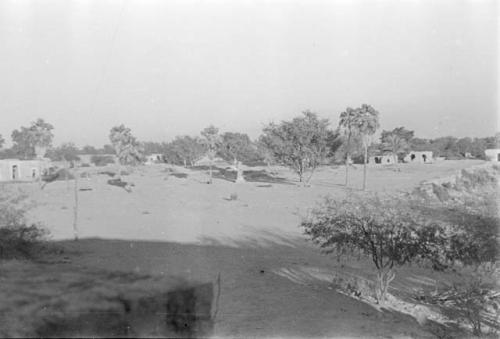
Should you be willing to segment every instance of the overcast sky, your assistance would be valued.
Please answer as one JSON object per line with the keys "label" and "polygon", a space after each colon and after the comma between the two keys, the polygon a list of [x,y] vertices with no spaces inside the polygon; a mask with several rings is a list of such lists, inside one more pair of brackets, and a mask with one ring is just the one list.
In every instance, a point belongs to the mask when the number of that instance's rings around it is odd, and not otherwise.
{"label": "overcast sky", "polygon": [[185,1],[147,0],[83,1],[61,0],[0,0],[0,132],[9,143],[12,130],[41,117],[55,126],[55,144],[71,141],[80,146],[87,144],[100,146],[108,141],[109,128],[120,123],[127,125],[140,140],[167,141],[180,134],[196,134],[211,123],[225,130],[245,132],[256,138],[265,123],[291,118],[308,108],[338,124],[338,114],[348,106],[356,107],[368,102],[380,112],[382,129],[391,129],[401,125],[414,130],[420,137],[493,135],[498,128],[498,14],[497,1],[346,1],[256,1]]}

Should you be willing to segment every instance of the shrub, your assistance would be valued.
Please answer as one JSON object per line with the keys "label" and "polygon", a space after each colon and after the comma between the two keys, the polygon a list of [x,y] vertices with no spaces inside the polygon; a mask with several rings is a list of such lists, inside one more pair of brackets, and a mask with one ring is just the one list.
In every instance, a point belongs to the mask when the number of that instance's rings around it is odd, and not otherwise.
{"label": "shrub", "polygon": [[500,296],[491,293],[492,289],[492,286],[486,282],[481,274],[477,274],[464,279],[459,283],[455,283],[453,286],[454,297],[450,299],[451,304],[459,313],[459,320],[467,322],[472,328],[473,335],[480,336],[483,334],[482,324],[484,320],[483,318],[483,314],[493,308],[498,320],[498,309],[500,305]]}
{"label": "shrub", "polygon": [[16,196],[13,198],[9,198],[8,195],[0,195],[0,259],[29,258],[33,258],[44,246],[44,240],[49,233],[36,224],[28,225],[25,217],[26,209],[22,205],[25,196]]}
{"label": "shrub", "polygon": [[340,202],[327,197],[320,206],[312,211],[311,216],[302,221],[302,226],[309,237],[327,253],[335,253],[340,256],[354,254],[370,258],[377,270],[377,282],[375,288],[376,301],[382,305],[385,301],[388,287],[395,277],[394,268],[415,261],[423,260],[432,262],[434,268],[440,268],[444,266],[440,263],[446,259],[444,230],[441,226],[422,217],[399,198],[395,197],[382,197],[375,195],[365,198],[354,195]]}
{"label": "shrub", "polygon": [[114,157],[109,155],[92,155],[91,159],[90,160],[95,166],[99,166],[100,167],[105,166],[109,164],[114,164],[115,162]]}
{"label": "shrub", "polygon": [[8,259],[33,258],[45,247],[43,242],[48,232],[34,224],[30,226],[24,225],[20,225],[8,227],[0,227],[0,259]]}

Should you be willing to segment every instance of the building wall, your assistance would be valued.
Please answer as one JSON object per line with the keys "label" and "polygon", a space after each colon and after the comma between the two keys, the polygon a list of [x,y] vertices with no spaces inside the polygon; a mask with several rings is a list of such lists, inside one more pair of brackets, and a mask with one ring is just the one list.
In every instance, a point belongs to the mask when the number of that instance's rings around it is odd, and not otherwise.
{"label": "building wall", "polygon": [[397,156],[393,155],[383,155],[379,156],[373,156],[369,158],[369,162],[368,163],[372,165],[389,165],[397,163]]}
{"label": "building wall", "polygon": [[429,151],[425,151],[417,152],[413,151],[404,157],[404,162],[411,163],[432,163],[433,161],[433,152]]}
{"label": "building wall", "polygon": [[500,149],[489,149],[485,150],[485,155],[488,161],[500,162]]}
{"label": "building wall", "polygon": [[8,159],[0,160],[0,181],[33,181],[39,179],[42,172],[50,166],[50,162],[45,160],[28,160]]}

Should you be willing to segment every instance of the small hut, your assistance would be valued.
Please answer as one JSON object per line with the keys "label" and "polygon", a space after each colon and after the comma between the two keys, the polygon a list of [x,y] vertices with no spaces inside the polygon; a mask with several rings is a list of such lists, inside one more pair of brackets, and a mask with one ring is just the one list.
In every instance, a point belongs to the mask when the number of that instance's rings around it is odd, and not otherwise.
{"label": "small hut", "polygon": [[403,161],[406,163],[433,163],[433,152],[431,151],[411,151],[405,156]]}
{"label": "small hut", "polygon": [[368,163],[372,165],[389,165],[396,164],[398,163],[398,159],[396,155],[392,154],[386,154],[382,155],[370,156]]}
{"label": "small hut", "polygon": [[22,181],[35,181],[39,179],[43,173],[45,171],[49,169],[51,164],[49,159],[44,159],[28,160],[10,159],[2,159],[0,162],[0,181],[5,182],[11,181],[15,182]]}
{"label": "small hut", "polygon": [[488,161],[499,162],[500,162],[500,149],[486,149],[485,152],[485,156]]}

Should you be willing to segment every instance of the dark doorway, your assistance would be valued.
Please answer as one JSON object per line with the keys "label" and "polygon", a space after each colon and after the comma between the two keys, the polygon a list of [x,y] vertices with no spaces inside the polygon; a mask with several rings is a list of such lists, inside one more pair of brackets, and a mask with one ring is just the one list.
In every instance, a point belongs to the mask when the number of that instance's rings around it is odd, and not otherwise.
{"label": "dark doorway", "polygon": [[18,178],[18,167],[17,165],[13,165],[12,168],[12,180],[17,180]]}
{"label": "dark doorway", "polygon": [[422,155],[423,161],[424,162],[426,162],[427,158],[428,157],[424,154]]}
{"label": "dark doorway", "polygon": [[415,158],[416,157],[415,154],[411,154],[410,159],[411,157],[411,161],[413,161]]}

